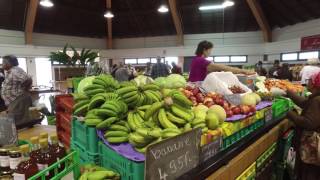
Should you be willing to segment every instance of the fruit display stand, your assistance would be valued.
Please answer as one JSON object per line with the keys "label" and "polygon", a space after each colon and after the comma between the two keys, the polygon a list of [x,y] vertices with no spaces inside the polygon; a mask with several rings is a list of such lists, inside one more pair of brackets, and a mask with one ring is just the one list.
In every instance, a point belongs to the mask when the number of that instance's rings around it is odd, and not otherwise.
{"label": "fruit display stand", "polygon": [[260,156],[270,148],[280,138],[282,134],[290,128],[289,120],[283,118],[283,117],[276,120],[269,124],[265,125],[250,135],[234,144],[227,149],[220,152],[215,156],[200,164],[196,167],[179,178],[180,179],[207,179],[218,180],[235,179],[241,175],[247,168],[258,160]]}

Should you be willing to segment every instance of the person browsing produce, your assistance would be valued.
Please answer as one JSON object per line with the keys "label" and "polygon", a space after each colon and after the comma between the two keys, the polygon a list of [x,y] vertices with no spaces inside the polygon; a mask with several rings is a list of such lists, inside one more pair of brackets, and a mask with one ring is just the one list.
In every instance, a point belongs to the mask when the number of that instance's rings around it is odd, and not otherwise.
{"label": "person browsing produce", "polygon": [[301,115],[294,111],[288,111],[288,118],[296,124],[298,141],[296,147],[299,153],[299,160],[302,161],[299,168],[301,177],[297,179],[308,180],[318,180],[320,176],[320,159],[319,155],[320,151],[320,110],[320,73],[315,73],[308,82],[307,88],[312,94],[307,99],[297,95],[294,91],[287,90],[288,97],[295,101],[293,102],[303,109]]}
{"label": "person browsing produce", "polygon": [[3,56],[3,68],[6,72],[6,76],[2,86],[1,95],[4,100],[7,107],[8,115],[13,117],[17,126],[28,122],[29,118],[29,108],[32,104],[32,99],[28,92],[32,85],[32,79],[28,76],[26,72],[18,66],[19,64],[17,58],[11,55],[9,56]]}
{"label": "person browsing produce", "polygon": [[170,74],[169,69],[167,65],[161,62],[161,58],[159,57],[157,57],[157,63],[152,66],[151,71],[151,76],[154,80],[155,79],[158,77],[166,77]]}
{"label": "person browsing produce", "polygon": [[210,61],[206,60],[206,58],[210,56],[213,48],[213,44],[207,41],[203,41],[198,44],[198,46],[196,50],[196,57],[194,57],[191,63],[190,69],[189,80],[190,81],[192,82],[203,81],[208,73],[212,72],[223,71],[229,71],[236,74],[254,74],[254,72],[237,68],[235,68],[228,66],[220,64],[215,64]]}
{"label": "person browsing produce", "polygon": [[310,79],[311,75],[316,73],[320,72],[320,67],[316,66],[319,64],[319,60],[318,58],[314,58],[312,59],[308,59],[307,64],[309,65],[304,66],[301,71],[300,73],[301,79],[301,84],[305,85],[307,84],[306,80],[309,79]]}

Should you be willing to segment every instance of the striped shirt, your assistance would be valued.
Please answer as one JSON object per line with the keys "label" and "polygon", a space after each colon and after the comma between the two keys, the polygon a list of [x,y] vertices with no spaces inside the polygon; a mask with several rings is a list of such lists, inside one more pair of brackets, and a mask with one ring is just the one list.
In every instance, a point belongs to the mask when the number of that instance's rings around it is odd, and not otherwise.
{"label": "striped shirt", "polygon": [[15,100],[16,100],[16,98],[22,95],[25,91],[22,85],[25,81],[29,79],[29,77],[25,71],[19,67],[15,66],[16,67],[12,67],[9,71],[7,71],[4,82],[3,83],[1,93],[2,97],[4,100],[6,105],[8,105]]}

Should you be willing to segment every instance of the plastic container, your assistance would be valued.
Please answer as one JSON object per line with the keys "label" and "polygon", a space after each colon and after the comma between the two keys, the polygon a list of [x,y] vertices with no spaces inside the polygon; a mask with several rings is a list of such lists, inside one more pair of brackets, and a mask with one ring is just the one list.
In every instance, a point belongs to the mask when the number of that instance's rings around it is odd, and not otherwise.
{"label": "plastic container", "polygon": [[256,161],[256,169],[260,169],[267,160],[270,159],[271,156],[275,153],[277,145],[277,143],[275,143],[271,145],[272,146],[268,148]]}
{"label": "plastic container", "polygon": [[71,149],[77,151],[79,154],[79,163],[81,164],[92,163],[98,165],[100,165],[99,154],[100,153],[94,153],[88,152],[85,148],[78,144],[74,142],[72,142],[71,145]]}
{"label": "plastic container", "polygon": [[286,98],[279,98],[275,99],[272,105],[273,119],[276,119],[284,116],[293,106],[293,102],[290,100]]}
{"label": "plastic container", "polygon": [[73,109],[74,101],[72,95],[66,94],[62,95],[59,95],[55,96],[56,108],[56,112],[62,111],[63,112],[67,112],[71,114],[73,113]]}
{"label": "plastic container", "polygon": [[96,128],[86,126],[84,123],[79,121],[75,118],[72,121],[72,143],[76,143],[82,147],[88,152],[92,154],[97,154],[98,152],[98,143],[99,139],[96,132]]}
{"label": "plastic container", "polygon": [[99,142],[99,152],[100,156],[101,164],[102,167],[109,168],[120,173],[121,177],[121,180],[139,180],[144,179],[144,162],[142,163],[131,161],[124,157],[120,155],[116,152],[111,149],[101,142]]}
{"label": "plastic container", "polygon": [[[54,177],[51,178],[51,180],[59,180],[70,173],[71,172],[73,172],[73,175],[74,179],[79,179],[80,175],[79,159],[79,155],[77,151],[72,151],[72,152],[60,160],[33,176],[34,177],[29,178],[29,180],[39,180],[39,179],[43,180],[46,178],[46,174],[54,169]],[[61,164],[64,164],[64,170],[60,172],[58,172],[59,167],[61,167]]]}
{"label": "plastic container", "polygon": [[255,162],[247,168],[241,175],[236,178],[236,180],[254,180],[256,175],[256,164]]}
{"label": "plastic container", "polygon": [[229,147],[237,142],[251,133],[258,129],[264,125],[264,120],[259,120],[249,126],[246,127],[241,129],[237,132],[233,134],[230,136],[224,138],[223,141],[223,149],[225,149]]}

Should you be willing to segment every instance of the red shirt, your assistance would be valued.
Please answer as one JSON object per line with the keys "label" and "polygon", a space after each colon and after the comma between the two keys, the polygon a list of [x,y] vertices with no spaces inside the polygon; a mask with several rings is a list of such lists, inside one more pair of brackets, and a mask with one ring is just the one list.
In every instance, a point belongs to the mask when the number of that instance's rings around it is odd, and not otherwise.
{"label": "red shirt", "polygon": [[202,57],[198,56],[193,58],[190,68],[189,80],[190,82],[203,81],[205,78],[207,74],[207,67],[211,62]]}

